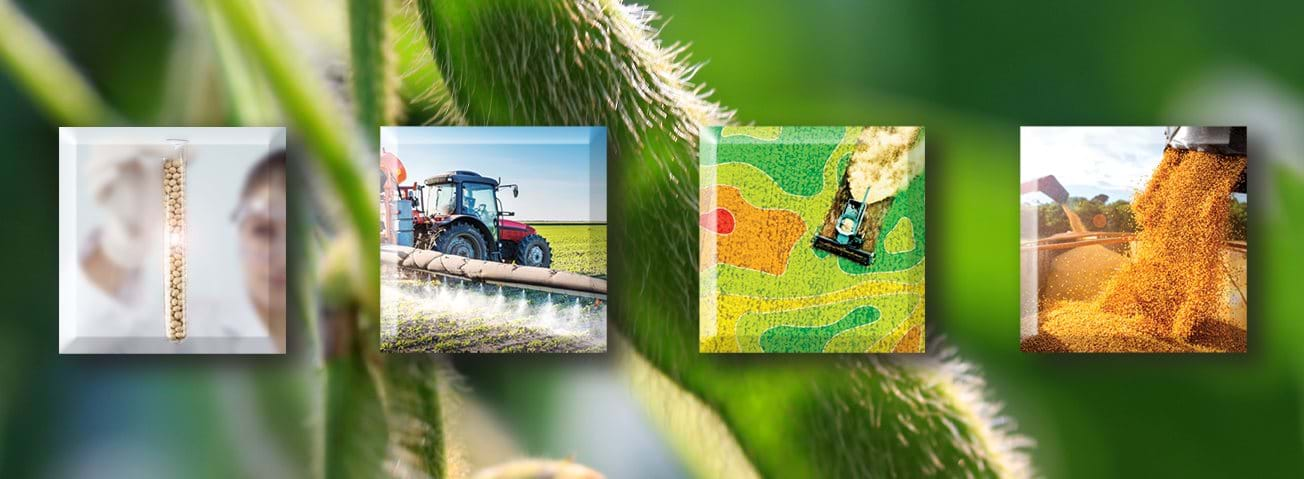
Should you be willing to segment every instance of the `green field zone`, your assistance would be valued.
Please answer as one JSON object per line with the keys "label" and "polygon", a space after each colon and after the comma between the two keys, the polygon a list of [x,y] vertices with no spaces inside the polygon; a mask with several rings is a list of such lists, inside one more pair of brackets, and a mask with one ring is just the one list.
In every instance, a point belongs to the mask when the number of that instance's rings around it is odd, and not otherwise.
{"label": "green field zone", "polygon": [[552,269],[606,278],[607,273],[607,224],[558,224],[554,225],[544,224],[531,224],[550,244],[553,254]]}

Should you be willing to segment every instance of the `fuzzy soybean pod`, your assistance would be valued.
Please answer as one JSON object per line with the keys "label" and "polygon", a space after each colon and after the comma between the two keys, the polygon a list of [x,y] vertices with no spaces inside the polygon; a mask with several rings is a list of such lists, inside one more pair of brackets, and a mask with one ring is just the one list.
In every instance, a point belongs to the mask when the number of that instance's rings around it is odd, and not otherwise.
{"label": "fuzzy soybean pod", "polygon": [[1026,452],[1028,442],[1015,434],[985,397],[985,387],[976,371],[940,348],[918,360],[891,360],[861,355],[818,361],[807,358],[772,358],[752,360],[698,353],[697,244],[698,199],[697,140],[700,128],[730,122],[732,113],[707,100],[707,91],[689,80],[697,67],[683,62],[684,47],[662,45],[656,37],[655,16],[646,9],[612,0],[535,1],[417,0],[418,10],[452,106],[468,125],[596,125],[607,126],[613,214],[610,253],[612,325],[618,333],[612,347],[664,429],[672,435],[692,470],[705,477],[1024,477],[1033,474]]}

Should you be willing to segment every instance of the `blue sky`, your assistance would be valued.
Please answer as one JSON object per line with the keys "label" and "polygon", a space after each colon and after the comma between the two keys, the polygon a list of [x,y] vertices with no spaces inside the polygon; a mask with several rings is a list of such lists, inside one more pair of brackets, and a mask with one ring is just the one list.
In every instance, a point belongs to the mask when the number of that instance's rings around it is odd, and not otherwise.
{"label": "blue sky", "polygon": [[523,221],[607,221],[605,128],[597,127],[382,127],[381,147],[397,155],[406,167],[408,175],[406,185],[449,170],[470,170],[486,176],[498,178],[505,184],[519,184],[521,196],[513,198],[509,190],[500,191],[503,209],[518,213],[513,219]]}

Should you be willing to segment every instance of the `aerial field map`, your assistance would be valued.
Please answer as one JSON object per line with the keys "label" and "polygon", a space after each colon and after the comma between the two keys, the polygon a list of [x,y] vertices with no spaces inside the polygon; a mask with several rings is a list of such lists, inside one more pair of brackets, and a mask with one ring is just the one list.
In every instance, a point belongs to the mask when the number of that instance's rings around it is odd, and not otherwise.
{"label": "aerial field map", "polygon": [[916,127],[714,127],[703,131],[700,153],[700,352],[826,352],[833,353],[925,351],[925,207],[924,130]]}

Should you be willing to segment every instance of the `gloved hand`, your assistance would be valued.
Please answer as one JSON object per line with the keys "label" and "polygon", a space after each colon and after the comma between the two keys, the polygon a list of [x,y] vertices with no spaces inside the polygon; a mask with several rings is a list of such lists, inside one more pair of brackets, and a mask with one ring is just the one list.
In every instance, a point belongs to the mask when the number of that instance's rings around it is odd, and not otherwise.
{"label": "gloved hand", "polygon": [[157,215],[160,199],[161,172],[159,166],[164,154],[156,151],[142,150],[134,154],[108,153],[93,156],[87,163],[84,176],[88,192],[105,214],[99,236],[99,247],[109,261],[125,269],[133,269],[139,267],[147,250],[142,245],[148,233],[157,231]]}

